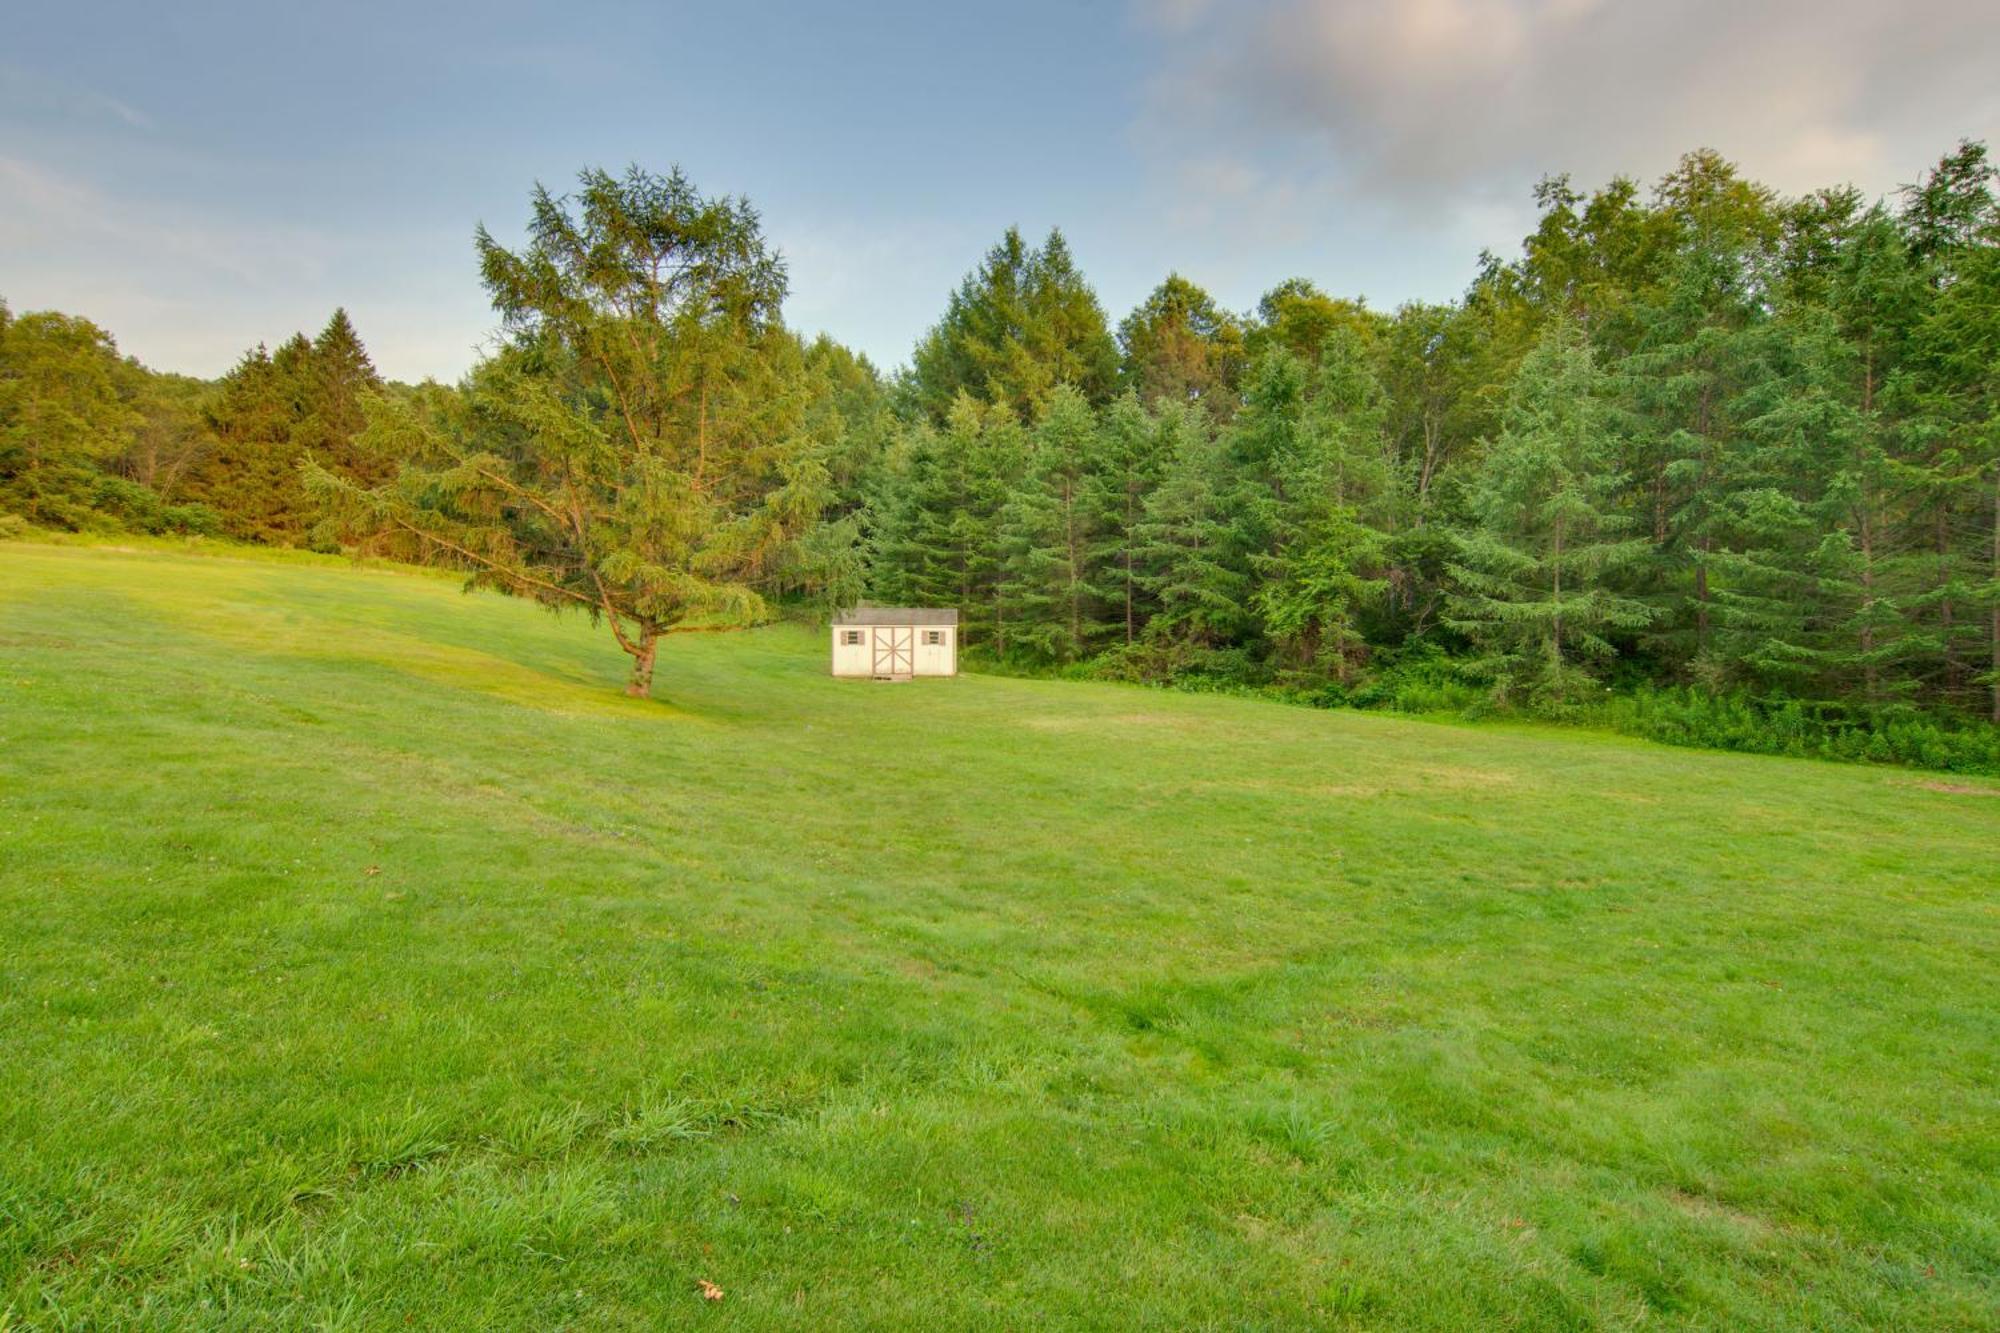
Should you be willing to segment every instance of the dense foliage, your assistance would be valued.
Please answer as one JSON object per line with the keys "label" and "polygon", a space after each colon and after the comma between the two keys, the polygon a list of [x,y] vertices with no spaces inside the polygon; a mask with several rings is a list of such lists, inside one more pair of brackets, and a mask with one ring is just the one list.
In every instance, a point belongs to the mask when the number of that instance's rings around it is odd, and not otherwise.
{"label": "dense foliage", "polygon": [[[937,379],[920,356],[892,478],[869,510],[872,592],[881,599],[959,604],[973,645],[1012,666],[1356,696],[1416,660],[1487,697],[1557,712],[1597,706],[1611,687],[1687,688],[1743,700],[1747,716],[1782,717],[1785,701],[1841,702],[1886,735],[1916,711],[2000,718],[2000,217],[1986,148],[1964,144],[1890,206],[1841,188],[1783,199],[1709,152],[1688,155],[1649,195],[1622,178],[1587,196],[1559,177],[1537,188],[1541,219],[1516,262],[1488,258],[1462,302],[1373,312],[1291,280],[1238,322],[1176,274],[1120,327],[1122,397],[1103,403],[1102,379],[1052,363],[1044,377]],[[944,330],[957,329],[982,293],[1007,290],[1012,235],[954,299]]]}
{"label": "dense foliage", "polygon": [[[1557,176],[1538,185],[1539,224],[1510,262],[1487,254],[1462,300],[1374,310],[1290,278],[1238,315],[1176,273],[1113,328],[1058,231],[1036,247],[1011,228],[955,292],[905,370],[889,377],[826,337],[806,344],[779,321],[785,274],[744,203],[703,198],[680,176],[586,174],[574,201],[537,191],[527,246],[510,251],[480,232],[483,274],[510,337],[460,387],[383,385],[344,314],[207,385],[143,371],[88,322],[50,313],[0,317],[0,510],[38,524],[222,531],[247,540],[299,544],[340,535],[607,617],[643,665],[651,638],[676,627],[753,621],[780,604],[824,609],[861,598],[959,607],[970,652],[992,665],[1364,703],[1418,699],[1598,716],[1614,697],[1649,730],[1714,736],[1762,718],[1765,746],[1848,747],[1915,757],[1924,745],[1870,739],[2000,720],[2000,206],[1985,146],[1965,143],[1893,199],[1874,203],[1845,187],[1781,198],[1711,152],[1691,153],[1649,191],[1622,177],[1588,193]],[[1736,721],[1665,722],[1667,700],[1707,699]],[[330,526],[301,482],[309,474],[346,524]]]}
{"label": "dense foliage", "polygon": [[151,532],[214,532],[220,521],[213,509],[184,502],[180,484],[189,466],[211,443],[198,406],[203,386],[180,377],[155,374],[118,354],[111,336],[89,321],[51,311],[14,315],[0,302],[0,516],[54,528],[125,528]]}
{"label": "dense foliage", "polygon": [[387,461],[367,455],[357,444],[363,400],[386,390],[347,314],[337,309],[317,338],[294,335],[271,354],[260,344],[215,384],[150,370],[118,354],[113,338],[88,320],[46,311],[13,316],[0,303],[0,512],[49,528],[214,534],[270,544],[304,545],[318,516],[301,483],[301,462],[310,455],[346,476],[368,481],[386,475]]}
{"label": "dense foliage", "polygon": [[384,387],[345,311],[337,310],[316,339],[295,335],[270,354],[261,345],[246,354],[222,382],[205,411],[214,442],[192,469],[188,487],[221,514],[227,534],[243,540],[295,546],[307,540],[319,514],[304,492],[302,466],[307,459],[361,482],[380,481],[392,467],[390,458],[368,451],[360,442],[364,403]]}

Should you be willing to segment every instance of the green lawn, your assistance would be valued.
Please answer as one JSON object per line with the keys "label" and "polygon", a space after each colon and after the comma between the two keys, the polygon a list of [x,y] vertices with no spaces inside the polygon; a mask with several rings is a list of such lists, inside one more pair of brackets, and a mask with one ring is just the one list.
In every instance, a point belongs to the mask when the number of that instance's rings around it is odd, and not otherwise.
{"label": "green lawn", "polygon": [[828,679],[822,638],[788,629],[672,641],[652,704],[620,697],[625,662],[605,632],[429,576],[314,563],[7,544],[0,565],[0,1327],[1387,1327],[1993,1328],[2000,1325],[2000,784],[1675,749],[1569,731],[1463,727],[1080,684],[972,677],[894,686]]}

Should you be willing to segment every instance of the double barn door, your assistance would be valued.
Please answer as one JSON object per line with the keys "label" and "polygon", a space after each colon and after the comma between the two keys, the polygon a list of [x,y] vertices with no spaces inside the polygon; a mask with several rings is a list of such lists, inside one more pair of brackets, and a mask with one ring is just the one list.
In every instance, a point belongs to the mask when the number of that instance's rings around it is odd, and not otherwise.
{"label": "double barn door", "polygon": [[909,676],[914,674],[915,630],[908,628],[876,627],[873,632],[873,651],[872,674],[876,676]]}

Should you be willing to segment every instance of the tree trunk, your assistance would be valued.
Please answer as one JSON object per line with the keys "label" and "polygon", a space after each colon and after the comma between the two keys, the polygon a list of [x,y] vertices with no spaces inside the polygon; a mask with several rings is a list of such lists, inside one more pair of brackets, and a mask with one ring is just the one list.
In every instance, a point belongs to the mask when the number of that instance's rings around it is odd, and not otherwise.
{"label": "tree trunk", "polygon": [[1068,657],[1072,660],[1082,655],[1080,616],[1081,592],[1080,563],[1081,559],[1072,480],[1066,475],[1063,482],[1063,509],[1068,572],[1067,595],[1069,614],[1070,650]]}
{"label": "tree trunk", "polygon": [[[2000,725],[2000,597],[1996,597],[1990,611],[1991,659],[1993,674],[1991,685],[1991,720]],[[2000,467],[1996,467],[1995,478],[1993,537],[1992,551],[1994,580],[2000,584]]]}
{"label": "tree trunk", "polygon": [[1656,466],[1651,489],[1651,503],[1653,522],[1653,539],[1656,547],[1665,548],[1668,536],[1668,518],[1666,465],[1663,459]]}
{"label": "tree trunk", "polygon": [[1562,564],[1564,544],[1563,524],[1559,520],[1554,526],[1554,553],[1552,589],[1552,626],[1550,644],[1550,657],[1552,670],[1555,675],[1550,684],[1558,685],[1563,662],[1562,645],[1562,617],[1561,610],[1562,588]]}
{"label": "tree trunk", "polygon": [[[1945,592],[1939,599],[1939,620],[1944,670],[1944,691],[1947,701],[1954,705],[1962,705],[1961,668],[1957,653],[1953,603],[1949,594]],[[1940,501],[1937,507],[1935,525],[1935,546],[1938,559],[1936,586],[1941,590],[1949,587],[1951,574],[1950,567],[1951,553],[1947,503]]]}
{"label": "tree trunk", "polygon": [[1134,531],[1138,516],[1138,487],[1136,482],[1128,481],[1126,489],[1126,502],[1121,540],[1125,580],[1125,616],[1127,641],[1128,647],[1136,640],[1135,585],[1133,550]]}
{"label": "tree trunk", "polygon": [[1863,662],[1865,699],[1872,705],[1877,702],[1879,693],[1878,670],[1874,655],[1876,646],[1872,619],[1875,598],[1874,585],[1874,540],[1869,497],[1864,487],[1862,495],[1862,509],[1859,517],[1862,557],[1861,581],[1862,587],[1862,621],[1860,640]]}
{"label": "tree trunk", "polygon": [[636,649],[633,653],[634,663],[631,677],[626,690],[628,696],[639,698],[650,697],[653,673],[658,641],[658,631],[650,626],[642,626]]}
{"label": "tree trunk", "polygon": [[1134,578],[1129,537],[1124,555],[1125,571],[1125,624],[1128,647],[1136,640],[1136,625],[1134,607]]}
{"label": "tree trunk", "polygon": [[1710,616],[1710,591],[1708,558],[1710,554],[1711,538],[1704,534],[1699,547],[1701,554],[1696,570],[1697,611],[1696,616],[1697,638],[1697,651],[1704,654],[1708,647],[1711,627]]}
{"label": "tree trunk", "polygon": [[1423,455],[1418,482],[1415,528],[1423,528],[1427,514],[1428,496],[1438,464],[1439,444],[1442,432],[1441,426],[1427,412],[1423,426],[1424,438]]}

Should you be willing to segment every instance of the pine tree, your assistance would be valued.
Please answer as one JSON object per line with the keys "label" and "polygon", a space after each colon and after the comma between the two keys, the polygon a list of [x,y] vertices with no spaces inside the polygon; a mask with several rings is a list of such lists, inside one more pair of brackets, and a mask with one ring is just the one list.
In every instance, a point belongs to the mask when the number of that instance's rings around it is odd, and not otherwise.
{"label": "pine tree", "polygon": [[1183,417],[1148,411],[1135,392],[1128,392],[1110,407],[1096,436],[1097,455],[1088,474],[1087,497],[1094,535],[1089,555],[1099,577],[1108,615],[1127,645],[1136,642],[1151,610],[1150,598],[1141,581],[1138,550],[1139,528],[1145,517],[1147,500],[1157,486],[1174,448],[1169,422],[1179,423]]}
{"label": "pine tree", "polygon": [[364,484],[378,483],[390,474],[394,460],[367,457],[357,447],[357,440],[365,426],[363,400],[383,384],[344,308],[336,310],[314,341],[301,373],[301,417],[291,431],[291,445]]}
{"label": "pine tree", "polygon": [[1932,645],[1907,622],[1893,582],[1885,516],[1890,467],[1884,436],[1856,398],[1856,348],[1840,336],[1829,314],[1806,306],[1762,330],[1773,375],[1744,399],[1742,439],[1714,481],[1717,547],[1713,557],[1717,664],[1747,667],[1761,682],[1812,695],[1839,695],[1859,682],[1864,699],[1875,704],[1901,689],[1890,673]]}
{"label": "pine tree", "polygon": [[320,515],[307,496],[300,471],[307,460],[359,485],[377,485],[392,475],[396,460],[371,454],[359,444],[366,422],[363,403],[384,386],[345,310],[336,310],[316,340],[295,333],[271,353],[261,345],[246,354],[217,387],[204,413],[214,446],[187,472],[186,493],[216,509],[229,536],[252,542],[304,545]]}
{"label": "pine tree", "polygon": [[1928,440],[1929,472],[1945,511],[1943,543],[1959,551],[1950,580],[1945,585],[1955,613],[1964,614],[1985,632],[1984,665],[1969,681],[1986,689],[1989,717],[2000,724],[2000,236],[1958,260],[1951,284],[1939,293],[1934,308],[1915,336],[1915,356],[1923,382],[1919,424]]}
{"label": "pine tree", "polygon": [[1003,506],[1020,478],[1026,447],[1019,427],[1004,408],[989,408],[961,393],[941,431],[923,422],[909,430],[905,461],[878,540],[873,595],[886,602],[959,608],[965,645],[1005,650],[1009,621],[1000,581],[1000,523]]}
{"label": "pine tree", "polygon": [[919,409],[940,423],[961,391],[985,403],[1006,406],[1024,421],[1033,419],[1054,387],[1069,384],[1094,404],[1106,401],[1116,387],[1117,352],[1096,297],[1079,273],[1060,231],[1052,231],[1040,249],[1027,246],[1017,228],[1011,228],[951,297],[945,315],[915,348],[909,389]]}
{"label": "pine tree", "polygon": [[1471,500],[1479,526],[1464,535],[1445,622],[1472,641],[1504,693],[1519,691],[1542,704],[1558,705],[1578,699],[1592,681],[1591,668],[1616,653],[1610,634],[1639,629],[1654,615],[1644,604],[1614,592],[1605,576],[1645,555],[1646,541],[1629,537],[1613,502],[1621,479],[1611,469],[1611,435],[1604,398],[1605,384],[1578,326],[1564,318],[1552,325],[1521,365],[1509,390],[1500,435],[1492,444]]}
{"label": "pine tree", "polygon": [[1159,608],[1147,625],[1146,637],[1177,659],[1241,642],[1254,628],[1247,606],[1253,588],[1249,548],[1230,497],[1235,488],[1233,459],[1225,442],[1208,432],[1192,409],[1177,404],[1161,406],[1161,443],[1170,449],[1163,479],[1147,500],[1144,518],[1136,529],[1136,559],[1143,573],[1140,582]]}
{"label": "pine tree", "polygon": [[659,640],[670,633],[753,623],[769,614],[764,595],[830,497],[823,453],[808,429],[801,349],[778,322],[786,285],[782,260],[766,249],[756,212],[743,200],[704,197],[677,171],[661,178],[634,168],[622,177],[586,170],[575,202],[535,189],[528,246],[517,253],[478,233],[482,273],[510,340],[469,377],[462,400],[428,412],[386,395],[370,400],[367,446],[404,458],[395,479],[370,489],[319,465],[309,472],[315,490],[354,530],[403,532],[472,572],[473,582],[604,621],[633,664],[628,693],[649,695]]}
{"label": "pine tree", "polygon": [[1712,563],[1721,540],[1718,528],[1729,457],[1740,448],[1746,398],[1774,372],[1764,359],[1767,342],[1757,325],[1758,294],[1746,284],[1751,262],[1740,232],[1725,229],[1696,234],[1674,261],[1659,296],[1637,309],[1637,349],[1618,365],[1637,427],[1629,433],[1636,506],[1653,545],[1648,598],[1660,611],[1656,647],[1674,664],[1699,661],[1712,649]]}
{"label": "pine tree", "polygon": [[[1984,686],[1989,717],[2000,724],[2000,206],[1995,197],[1996,172],[1982,144],[1964,143],[1905,195],[1902,219],[1913,257],[1932,297],[1911,335],[1909,374],[1896,388],[1907,401],[1908,432],[1921,451],[1922,482],[1937,554],[1937,616],[1948,695]],[[1977,653],[1984,667],[1964,675],[1961,654]]]}
{"label": "pine tree", "polygon": [[1265,581],[1257,599],[1267,630],[1298,666],[1309,671],[1326,662],[1342,682],[1348,680],[1364,646],[1358,619],[1387,589],[1385,520],[1393,481],[1385,435],[1385,396],[1355,332],[1340,327],[1327,338],[1295,429],[1274,463],[1279,499],[1274,508],[1274,549],[1258,562]]}
{"label": "pine tree", "polygon": [[1091,470],[1098,456],[1095,415],[1080,393],[1064,385],[1052,392],[1035,431],[1029,472],[1008,502],[1002,519],[1005,598],[1015,612],[1009,643],[1033,656],[1060,663],[1076,662],[1093,650],[1105,635],[1101,609],[1105,597],[1094,555],[1101,550],[1092,499],[1097,482]]}

